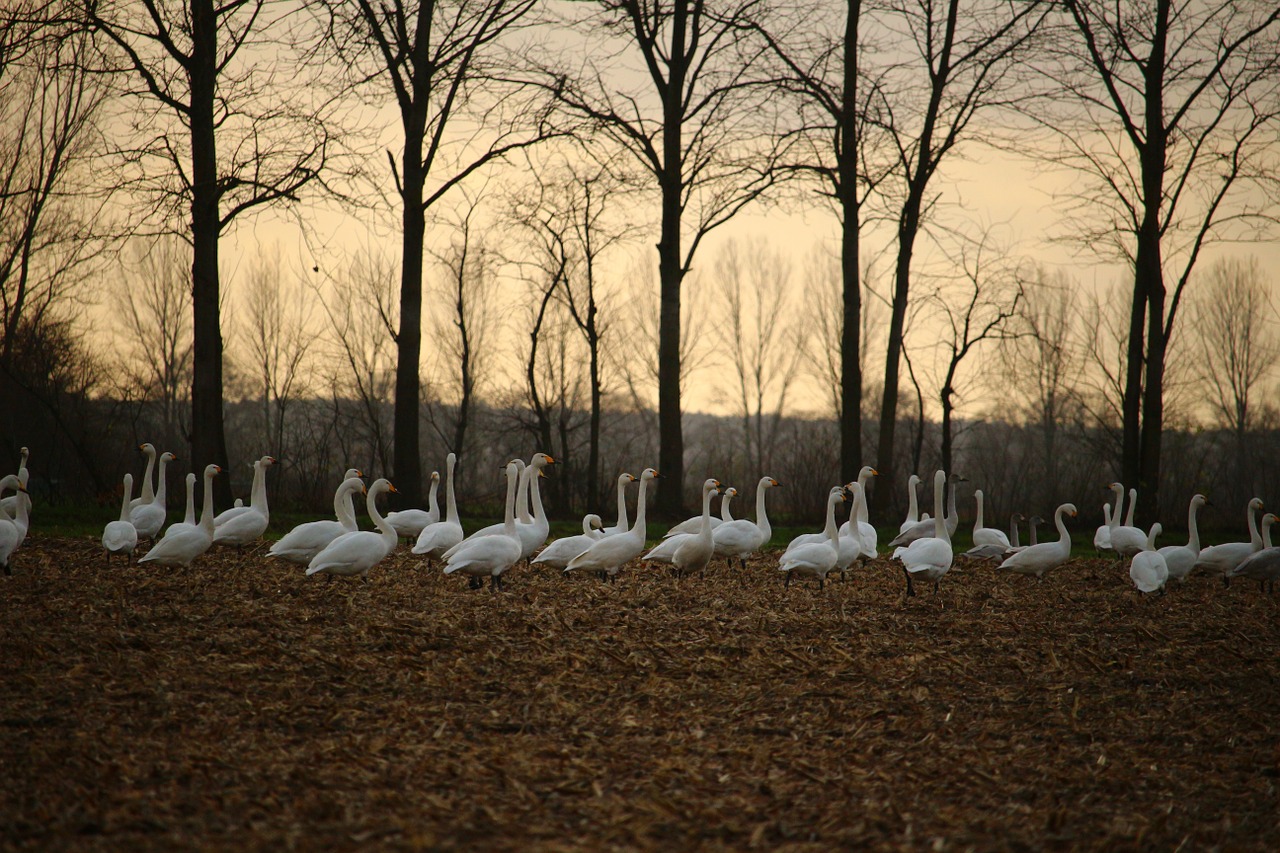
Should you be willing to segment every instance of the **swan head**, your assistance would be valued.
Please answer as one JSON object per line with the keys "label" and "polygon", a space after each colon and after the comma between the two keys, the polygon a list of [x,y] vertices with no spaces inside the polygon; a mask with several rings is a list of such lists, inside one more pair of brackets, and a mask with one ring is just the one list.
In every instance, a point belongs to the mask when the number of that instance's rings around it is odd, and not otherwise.
{"label": "swan head", "polygon": [[909,488],[914,489],[921,481],[920,477],[914,473],[909,476]]}
{"label": "swan head", "polygon": [[1262,499],[1254,497],[1249,503],[1248,507],[1250,511],[1261,511],[1264,507]]}
{"label": "swan head", "polygon": [[432,483],[438,483],[440,479],[440,475],[438,471],[433,471],[430,478]]}
{"label": "swan head", "polygon": [[154,445],[148,442],[138,445],[138,449],[149,456],[154,456],[156,452]]}
{"label": "swan head", "polygon": [[1044,519],[1037,515],[1031,517],[1028,522],[1030,524],[1033,526],[1037,526],[1044,523]]}
{"label": "swan head", "polygon": [[556,464],[556,460],[548,454],[539,452],[534,455],[530,461],[529,465],[540,469],[545,466]]}
{"label": "swan head", "polygon": [[274,457],[269,455],[265,455],[258,460],[258,464],[264,467],[270,466],[276,464],[278,460]]}
{"label": "swan head", "polygon": [[1077,510],[1074,504],[1067,503],[1059,506],[1059,511],[1064,513],[1072,517],[1077,517]]}
{"label": "swan head", "polygon": [[174,453],[167,451],[160,455],[159,460],[162,462],[171,462],[176,461],[177,457]]}
{"label": "swan head", "polygon": [[762,487],[780,487],[781,483],[774,478],[769,476],[761,478],[760,485]]}
{"label": "swan head", "polygon": [[878,476],[878,471],[874,468],[870,466],[864,466],[859,473],[859,479],[864,479],[873,476]]}
{"label": "swan head", "polygon": [[604,527],[603,522],[600,516],[596,514],[588,514],[584,519],[590,529],[598,530]]}
{"label": "swan head", "polygon": [[705,494],[714,493],[720,493],[723,491],[723,487],[717,479],[710,478],[705,480],[703,486],[703,493]]}
{"label": "swan head", "polygon": [[350,468],[345,471],[343,478],[344,481],[353,478],[364,478],[365,476],[364,472],[357,468]]}
{"label": "swan head", "polygon": [[194,485],[198,479],[197,475],[193,472],[189,472],[186,476],[185,480],[188,485]]}
{"label": "swan head", "polygon": [[208,464],[204,470],[204,476],[211,478],[221,473],[223,469],[219,466],[215,464]]}
{"label": "swan head", "polygon": [[651,480],[663,478],[663,476],[655,468],[646,468],[642,473],[640,480]]}
{"label": "swan head", "polygon": [[732,498],[738,494],[738,490],[734,487],[731,486],[724,489],[723,492],[724,497],[728,498]]}

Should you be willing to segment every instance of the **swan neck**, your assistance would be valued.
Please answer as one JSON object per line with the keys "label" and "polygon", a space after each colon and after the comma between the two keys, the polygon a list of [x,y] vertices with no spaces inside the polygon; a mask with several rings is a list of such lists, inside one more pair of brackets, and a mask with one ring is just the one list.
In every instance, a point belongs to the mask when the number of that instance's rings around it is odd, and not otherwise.
{"label": "swan neck", "polygon": [[213,495],[213,474],[207,472],[204,478],[203,503],[200,520],[200,525],[211,537],[214,532]]}
{"label": "swan neck", "polygon": [[850,532],[852,534],[858,532],[853,530],[861,519],[862,508],[865,503],[865,498],[861,487],[855,484],[854,495],[850,508],[849,520]]}
{"label": "swan neck", "polygon": [[643,477],[640,484],[637,509],[635,522],[631,530],[632,533],[638,535],[642,541],[646,539],[646,514],[647,492],[649,480]]}
{"label": "swan neck", "polygon": [[511,537],[516,535],[515,509],[520,476],[514,475],[509,471],[507,475],[507,493],[504,516],[504,532]]}
{"label": "swan neck", "polygon": [[531,496],[533,508],[533,513],[530,522],[545,523],[546,518],[540,490],[540,468],[536,469],[530,466],[533,471],[530,481],[529,490]]}
{"label": "swan neck", "polygon": [[909,505],[907,521],[911,523],[915,523],[919,521],[919,516],[918,497],[917,492],[918,482],[909,484]]}
{"label": "swan neck", "polygon": [[334,504],[335,517],[344,530],[353,531],[357,528],[355,516],[352,490],[341,485],[335,493]]}
{"label": "swan neck", "polygon": [[704,491],[703,510],[699,532],[702,538],[710,538],[712,529],[711,526],[711,506],[712,498],[715,493],[715,489],[709,489]]}
{"label": "swan neck", "polygon": [[1197,552],[1201,549],[1197,523],[1197,517],[1198,505],[1194,500],[1189,507],[1188,516],[1188,523],[1189,535],[1188,548]]}
{"label": "swan neck", "polygon": [[128,521],[130,517],[130,505],[132,497],[132,477],[125,479],[123,483],[123,492],[120,517],[119,521]]}
{"label": "swan neck", "polygon": [[629,522],[628,518],[625,494],[626,485],[626,481],[620,478],[617,484],[617,503],[618,507],[617,524],[617,528],[619,532],[628,529]]}
{"label": "swan neck", "polygon": [[376,504],[377,498],[385,489],[385,487],[376,489],[372,488],[368,491],[366,502],[367,512],[388,548],[392,550],[398,542],[398,536],[395,530],[385,518],[379,512]]}
{"label": "swan neck", "polygon": [[1059,533],[1059,544],[1069,551],[1070,547],[1070,540],[1069,533],[1065,525],[1064,516],[1065,511],[1061,506],[1055,514],[1055,524]]}
{"label": "swan neck", "polygon": [[726,493],[721,498],[721,519],[726,522],[734,520],[731,511],[730,507],[732,496]]}
{"label": "swan neck", "polygon": [[756,524],[759,529],[764,531],[766,540],[771,537],[771,527],[767,518],[765,494],[767,486],[767,481],[762,480],[758,486],[757,491]]}
{"label": "swan neck", "polygon": [[454,471],[456,459],[451,453],[447,461],[446,492],[446,499],[447,521],[454,524],[459,522],[455,495],[454,476]]}
{"label": "swan neck", "polygon": [[255,472],[251,490],[250,505],[253,508],[265,512],[266,508],[265,466],[260,460],[254,463]]}
{"label": "swan neck", "polygon": [[1109,523],[1109,528],[1113,531],[1117,529],[1120,525],[1124,503],[1124,492],[1122,487],[1117,486],[1113,488],[1115,503],[1110,516]]}
{"label": "swan neck", "polygon": [[139,493],[144,502],[149,503],[154,499],[154,490],[152,480],[152,476],[156,460],[155,451],[147,452],[147,463],[144,472],[140,493]]}
{"label": "swan neck", "polygon": [[167,498],[167,484],[166,467],[169,461],[162,456],[159,461],[157,472],[157,487],[153,498],[153,502],[161,506],[165,505]]}
{"label": "swan neck", "polygon": [[433,479],[430,487],[428,499],[428,511],[437,519],[439,519],[439,511],[438,496],[439,483],[438,479]]}
{"label": "swan neck", "polygon": [[1010,541],[1011,547],[1015,548],[1020,547],[1019,538],[1019,530],[1016,516],[1012,516],[1010,523]]}
{"label": "swan neck", "polygon": [[1258,528],[1254,511],[1251,504],[1248,509],[1248,523],[1251,543],[1256,551],[1262,540]]}
{"label": "swan neck", "polygon": [[946,514],[948,519],[953,519],[957,518],[956,500],[956,484],[953,479],[948,485],[947,490],[947,512]]}
{"label": "swan neck", "polygon": [[183,523],[194,526],[196,522],[195,503],[195,488],[196,480],[193,478],[189,478],[186,483],[186,504]]}
{"label": "swan neck", "polygon": [[[949,536],[945,525],[944,502],[943,491],[947,488],[944,477],[935,475],[934,504],[934,534],[935,538],[947,540]],[[954,486],[949,494],[954,495]]]}
{"label": "swan neck", "polygon": [[980,528],[984,527],[983,500],[982,492],[980,490],[975,492],[976,508],[975,528]]}
{"label": "swan neck", "polygon": [[529,496],[532,479],[536,472],[533,466],[529,465],[524,467],[520,474],[515,510],[517,519],[521,523],[528,524],[532,521],[529,511]]}
{"label": "swan neck", "polygon": [[1271,531],[1273,518],[1268,517],[1264,519],[1262,526],[1262,538],[1263,548],[1269,549],[1272,548]]}
{"label": "swan neck", "polygon": [[1125,520],[1125,525],[1130,527],[1134,526],[1135,509],[1136,505],[1137,493],[1137,489],[1129,489],[1129,503]]}

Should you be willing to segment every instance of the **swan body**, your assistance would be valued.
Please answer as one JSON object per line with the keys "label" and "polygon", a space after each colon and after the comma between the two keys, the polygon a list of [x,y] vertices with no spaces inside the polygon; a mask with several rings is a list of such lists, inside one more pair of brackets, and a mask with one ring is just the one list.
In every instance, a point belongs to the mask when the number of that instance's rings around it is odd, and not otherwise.
{"label": "swan body", "polygon": [[27,505],[23,499],[26,495],[26,490],[19,477],[11,474],[0,479],[0,493],[9,488],[17,491],[15,507],[16,517],[11,519],[6,515],[0,517],[0,567],[6,576],[11,574],[10,559],[25,537],[25,529],[27,518]]}
{"label": "swan body", "polygon": [[835,511],[837,506],[846,500],[846,490],[842,487],[837,487],[829,493],[827,510],[826,541],[803,544],[784,554],[779,563],[779,570],[787,573],[786,585],[790,584],[791,576],[814,577],[818,579],[820,589],[824,587],[827,574],[837,567],[840,554],[840,533],[835,521]]}
{"label": "swan body", "polygon": [[[799,534],[789,542],[781,557],[785,558],[794,551],[806,545],[813,544],[819,544],[829,541],[831,530],[824,528],[821,532]],[[854,538],[851,528],[846,525],[845,529],[849,531],[847,535],[839,533],[840,528],[837,527],[833,515],[830,521],[830,526],[836,529],[841,538]],[[845,492],[847,487],[843,486],[834,486],[829,491],[829,500],[831,495]],[[857,539],[859,551],[861,548],[861,541]]]}
{"label": "swan body", "polygon": [[240,547],[257,541],[265,532],[269,524],[269,513],[266,490],[265,469],[277,462],[272,456],[264,456],[254,463],[255,471],[249,507],[233,508],[220,514],[221,524],[215,519],[214,544]]}
{"label": "swan body", "polygon": [[642,558],[647,561],[669,562],[681,575],[704,571],[714,553],[713,520],[710,510],[711,498],[722,491],[723,487],[717,480],[712,478],[704,481],[703,490],[703,514],[699,516],[700,526],[696,533],[685,533],[667,537]]}
{"label": "swan body", "polygon": [[130,504],[133,479],[131,473],[126,473],[123,478],[123,491],[121,511],[119,519],[110,522],[105,526],[101,540],[108,562],[112,554],[125,555],[127,563],[131,561],[133,552],[136,547],[138,539],[137,531],[130,520]]}
{"label": "swan body", "polygon": [[[734,520],[730,508],[731,498],[737,494],[736,488],[728,487],[722,492],[721,503],[721,517],[710,516],[710,524],[713,530],[723,522]],[[699,532],[702,520],[700,515],[685,520],[672,527],[664,534],[664,538],[685,534],[694,534]]]}
{"label": "swan body", "polygon": [[1144,549],[1132,558],[1129,571],[1130,577],[1136,588],[1144,594],[1163,590],[1170,575],[1164,556],[1155,549],[1155,541],[1162,529],[1160,522],[1155,522],[1151,527]]}
{"label": "swan body", "polygon": [[1190,502],[1188,512],[1189,542],[1185,545],[1166,546],[1158,550],[1166,562],[1168,580],[1182,580],[1192,571],[1200,553],[1200,543],[1197,524],[1197,513],[1200,507],[1206,505],[1207,500],[1202,494],[1195,494]]}
{"label": "swan body", "polygon": [[988,559],[998,559],[1002,560],[1015,553],[1024,549],[1019,545],[1018,524],[1024,517],[1019,513],[1015,512],[1011,516],[1007,546],[996,543],[975,546],[963,554],[964,557],[983,560]]}
{"label": "swan body", "polygon": [[495,590],[501,586],[501,576],[521,558],[523,548],[515,517],[516,495],[522,474],[516,463],[512,462],[506,466],[507,488],[503,533],[466,541],[461,548],[455,550],[446,559],[445,574],[461,572],[473,578],[473,588],[482,577],[491,577],[491,587]]}
{"label": "swan body", "polygon": [[1000,546],[1006,549],[1011,548],[1011,544],[1005,533],[999,529],[985,527],[983,523],[984,519],[984,502],[982,489],[975,490],[976,512],[975,524],[972,539],[975,546],[990,545]]}
{"label": "swan body", "polygon": [[456,454],[450,452],[446,458],[446,516],[444,520],[424,527],[411,551],[415,554],[425,555],[429,558],[437,558],[463,540],[464,533],[460,523],[455,497],[454,480],[454,470],[456,463]]}
{"label": "swan body", "polygon": [[603,526],[602,518],[595,514],[589,514],[583,517],[583,533],[578,535],[562,537],[548,544],[531,563],[544,565],[563,570],[571,560],[601,538],[600,530]]}
{"label": "swan body", "polygon": [[872,536],[878,536],[868,523],[864,529],[861,525],[869,521],[869,516],[865,502],[866,484],[870,477],[878,476],[878,471],[870,466],[864,466],[859,472],[856,482],[864,499],[862,504],[855,503],[856,519],[852,513],[850,520],[843,523],[839,531],[840,535],[848,535],[854,527],[857,527],[864,537],[869,529]]}
{"label": "swan body", "polygon": [[[30,473],[27,464],[29,457],[29,448],[24,446],[20,448],[20,460],[16,475],[20,484],[25,490],[28,486]],[[18,495],[0,498],[0,513],[12,520],[16,518],[19,499]]]}
{"label": "swan body", "polygon": [[1111,521],[1111,505],[1108,501],[1103,508],[1104,523],[1096,529],[1094,540],[1095,550],[1100,552],[1112,550],[1110,537]]}
{"label": "swan body", "polygon": [[635,523],[627,533],[607,536],[593,543],[587,550],[576,556],[566,565],[565,572],[578,571],[590,571],[603,572],[610,578],[615,577],[626,563],[644,553],[646,541],[646,500],[649,482],[661,476],[654,468],[646,468],[639,479],[640,485]]}
{"label": "swan body", "polygon": [[167,451],[159,455],[157,477],[158,485],[150,502],[131,507],[129,519],[139,537],[147,539],[155,539],[167,520],[167,486],[166,465],[177,458],[173,453]]}
{"label": "swan body", "polygon": [[602,536],[606,537],[628,533],[630,529],[628,518],[625,494],[626,486],[638,480],[633,475],[624,472],[618,476],[616,488],[618,510],[617,515],[617,523],[602,530]]}
{"label": "swan body", "polygon": [[918,507],[918,486],[921,481],[920,477],[914,473],[909,476],[908,490],[909,502],[908,514],[898,530],[900,534],[921,521],[927,521],[931,518],[927,513],[921,516]]}
{"label": "swan body", "polygon": [[1055,541],[1033,544],[1007,557],[998,568],[1016,573],[1041,577],[1047,572],[1062,565],[1070,558],[1071,542],[1063,517],[1068,514],[1074,518],[1077,514],[1076,506],[1065,502],[1055,510],[1054,521],[1059,533],[1059,539]]}
{"label": "swan body", "polygon": [[1225,578],[1239,565],[1255,552],[1262,549],[1263,541],[1258,530],[1255,513],[1263,509],[1263,502],[1258,498],[1253,498],[1249,503],[1247,509],[1247,519],[1250,536],[1250,542],[1227,543],[1201,549],[1194,566],[1219,574]]}
{"label": "swan body", "polygon": [[437,494],[440,481],[439,471],[432,471],[427,510],[415,508],[386,513],[386,519],[396,531],[399,537],[416,541],[425,527],[440,520],[439,507],[437,501]]}
{"label": "swan body", "polygon": [[714,529],[713,536],[714,556],[722,557],[729,561],[735,558],[740,560],[744,568],[746,558],[768,542],[772,534],[765,507],[765,490],[781,485],[776,479],[765,475],[758,483],[756,497],[756,522],[743,519],[723,523]]}
{"label": "swan body", "polygon": [[[544,467],[555,464],[555,459],[545,453],[536,453],[528,465],[516,459],[519,472],[516,501],[516,534],[522,546],[521,559],[526,559],[545,542],[549,531],[549,524],[541,499],[539,480],[545,476]],[[506,535],[505,523],[485,527],[475,532],[443,555],[447,562],[461,550],[479,539],[497,535]],[[519,503],[521,494],[532,496],[533,514],[525,512],[526,520],[519,519],[520,508]]]}
{"label": "swan body", "polygon": [[943,506],[943,493],[947,480],[945,471],[937,470],[934,479],[934,533],[932,537],[917,538],[898,552],[907,580],[907,595],[915,595],[911,578],[916,577],[933,582],[935,594],[940,580],[949,570],[955,558],[945,520]]}
{"label": "swan body", "polygon": [[198,478],[194,472],[189,472],[185,477],[186,497],[185,513],[183,521],[175,523],[166,528],[163,535],[166,537],[183,529],[196,526],[196,518],[194,494]]}
{"label": "swan body", "polygon": [[398,539],[395,531],[377,509],[376,499],[385,492],[396,493],[395,487],[385,478],[380,478],[369,487],[366,494],[366,510],[378,531],[358,531],[345,533],[332,540],[312,558],[306,570],[306,576],[322,573],[333,575],[357,575],[365,578],[369,570],[383,560],[395,549]]}
{"label": "swan body", "polygon": [[[933,520],[921,520],[908,528],[888,543],[889,547],[896,547],[908,545],[919,539],[933,537],[936,531]],[[955,493],[957,484],[966,478],[954,473],[948,480],[946,487],[947,513],[942,517],[948,534],[948,540],[954,535],[958,525],[958,517],[955,504]],[[941,500],[935,500],[935,511],[941,504]],[[895,550],[895,557],[899,554]]]}
{"label": "swan body", "polygon": [[335,520],[318,520],[297,525],[269,549],[268,555],[301,565],[309,565],[312,559],[334,540],[347,533],[357,532],[358,528],[354,512],[353,497],[356,493],[367,493],[362,480],[356,476],[343,480],[335,493],[334,500]]}
{"label": "swan body", "polygon": [[1124,498],[1124,490],[1121,484],[1113,482],[1112,487],[1116,494],[1116,508],[1113,512],[1110,534],[1111,546],[1121,557],[1131,557],[1144,550],[1147,540],[1147,533],[1133,525],[1137,494],[1137,489],[1130,489],[1127,516],[1123,525],[1119,524],[1120,511]]}
{"label": "swan body", "polygon": [[223,470],[218,466],[210,463],[204,470],[203,507],[199,524],[191,528],[182,529],[161,539],[140,559],[138,563],[151,562],[167,566],[188,566],[211,547],[214,533],[213,492],[213,478]]}
{"label": "swan body", "polygon": [[1273,523],[1277,521],[1277,515],[1268,512],[1262,519],[1262,533],[1263,547],[1249,556],[1227,574],[1227,578],[1236,577],[1244,577],[1257,580],[1263,583],[1276,577],[1273,571],[1276,565],[1274,552],[1278,549],[1273,547],[1271,539],[1271,531]]}

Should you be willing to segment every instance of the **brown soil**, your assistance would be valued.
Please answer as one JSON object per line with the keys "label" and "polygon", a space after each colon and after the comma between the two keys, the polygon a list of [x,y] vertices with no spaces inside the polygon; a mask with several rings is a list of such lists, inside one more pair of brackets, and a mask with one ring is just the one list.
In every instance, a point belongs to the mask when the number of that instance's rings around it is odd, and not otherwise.
{"label": "brown soil", "polygon": [[1196,577],[1162,597],[1138,598],[1124,572],[1103,561],[1074,561],[1040,582],[974,566],[948,575],[938,595],[901,596],[901,576],[886,562],[862,570],[847,583],[783,588],[772,559],[681,581],[648,569],[627,569],[616,583],[516,569],[505,592],[475,591],[402,551],[362,580],[305,578],[300,569],[230,552],[207,556],[189,571],[104,565],[94,541],[33,536],[14,559],[14,577],[0,579],[0,847],[37,849],[350,849],[370,847],[506,850],[693,849],[1280,849],[1277,785],[1280,780],[1279,597],[1260,593],[1255,584]]}

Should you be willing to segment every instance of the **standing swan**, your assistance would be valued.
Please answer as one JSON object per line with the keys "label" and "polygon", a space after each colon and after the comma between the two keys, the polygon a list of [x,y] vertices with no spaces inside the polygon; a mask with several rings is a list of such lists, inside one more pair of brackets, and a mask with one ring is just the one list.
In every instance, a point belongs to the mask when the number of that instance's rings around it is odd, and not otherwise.
{"label": "standing swan", "polygon": [[138,497],[132,499],[130,505],[131,510],[139,506],[150,503],[154,498],[154,492],[152,484],[152,474],[156,462],[157,452],[153,444],[148,442],[139,445],[138,449],[146,455],[147,460]]}
{"label": "standing swan", "polygon": [[767,489],[781,486],[774,477],[764,476],[758,482],[756,498],[756,522],[743,519],[723,523],[713,531],[714,555],[725,558],[730,566],[734,558],[739,559],[742,569],[746,569],[746,559],[771,539],[772,529],[767,517],[765,505],[765,493]]}
{"label": "standing swan", "polygon": [[395,531],[379,512],[376,505],[377,498],[384,493],[395,493],[396,489],[386,478],[379,478],[368,488],[366,499],[366,509],[378,532],[360,531],[343,534],[332,541],[312,558],[305,573],[309,576],[319,573],[334,575],[360,575],[363,579],[372,567],[384,559],[395,549],[398,539]]}
{"label": "standing swan", "polygon": [[133,476],[127,472],[123,478],[123,492],[120,516],[118,520],[112,521],[105,526],[101,540],[108,566],[112,554],[121,554],[125,556],[127,565],[132,562],[132,554],[137,545],[138,535],[136,529],[129,519]]}
{"label": "standing swan", "polygon": [[246,507],[232,508],[221,513],[215,521],[214,543],[220,545],[232,545],[238,548],[256,541],[264,534],[269,524],[269,513],[265,477],[265,469],[276,463],[276,459],[268,455],[262,457],[254,463],[254,474],[250,505]]}
{"label": "standing swan", "polygon": [[1249,543],[1239,542],[1222,544],[1202,549],[1193,567],[1218,573],[1222,576],[1224,584],[1229,583],[1229,573],[1253,553],[1262,549],[1263,541],[1258,530],[1255,513],[1264,509],[1261,499],[1254,497],[1247,506],[1247,520],[1250,537]]}
{"label": "standing swan", "polygon": [[454,484],[454,472],[457,456],[452,452],[447,455],[446,466],[446,519],[429,525],[422,530],[416,543],[411,550],[414,554],[425,555],[430,559],[439,557],[458,543],[462,541],[464,536],[457,509]]}
{"label": "standing swan", "polygon": [[983,523],[984,498],[982,490],[978,489],[974,493],[976,504],[976,516],[972,540],[975,546],[994,545],[1008,549],[1012,546],[1005,533],[998,529],[985,527]]}
{"label": "standing swan", "polygon": [[1134,514],[1136,505],[1137,489],[1130,489],[1127,516],[1123,525],[1118,523],[1124,501],[1124,488],[1119,482],[1113,483],[1111,487],[1116,494],[1116,507],[1112,515],[1112,526],[1110,532],[1111,547],[1122,557],[1131,557],[1145,549],[1148,537],[1147,533],[1134,526]]}
{"label": "standing swan", "polygon": [[434,470],[431,474],[427,510],[414,508],[390,512],[385,516],[387,520],[397,532],[397,535],[415,543],[423,528],[440,520],[437,496],[440,480],[440,473]]}
{"label": "standing swan", "polygon": [[17,493],[17,517],[11,520],[7,515],[0,515],[0,567],[6,575],[11,575],[10,559],[25,537],[25,527],[27,519],[26,489],[17,475],[6,475],[0,482],[0,494],[6,489],[15,489]]}
{"label": "standing swan", "polygon": [[318,520],[297,525],[270,548],[267,554],[300,565],[306,565],[335,539],[347,533],[357,532],[358,528],[354,512],[353,497],[355,493],[367,493],[363,481],[358,477],[349,477],[342,482],[335,493],[333,504],[336,520]]}
{"label": "standing swan", "polygon": [[923,520],[929,520],[928,513],[921,517],[918,507],[918,486],[921,481],[920,477],[914,473],[909,476],[908,488],[909,502],[908,514],[900,526],[899,533],[905,533],[911,527]]}
{"label": "standing swan", "polygon": [[1169,580],[1183,580],[1191,571],[1200,555],[1200,542],[1197,524],[1197,513],[1200,507],[1207,505],[1208,501],[1202,494],[1195,494],[1189,503],[1188,516],[1189,542],[1185,545],[1177,546],[1167,546],[1159,549],[1159,553],[1164,557]]}
{"label": "standing swan", "polygon": [[646,500],[649,483],[661,476],[656,469],[646,468],[639,479],[640,483],[636,519],[629,532],[603,538],[595,542],[585,551],[572,559],[565,568],[565,573],[579,570],[603,572],[609,580],[613,580],[624,564],[644,553],[646,541]]}
{"label": "standing swan", "polygon": [[[643,560],[669,563],[681,574],[704,571],[714,550],[712,517],[710,507],[712,497],[724,488],[716,479],[706,479],[703,486],[703,513],[698,517],[699,525],[698,531],[666,536],[657,546],[643,556]],[[705,545],[706,560],[702,560],[702,550]]]}
{"label": "standing swan", "polygon": [[167,566],[188,566],[211,547],[214,533],[213,492],[213,478],[223,470],[218,466],[210,463],[204,470],[203,504],[200,522],[197,526],[181,530],[163,538],[140,559],[138,563],[151,562]]}
{"label": "standing swan", "polygon": [[1043,576],[1046,572],[1063,564],[1070,558],[1071,540],[1063,519],[1064,515],[1076,516],[1077,510],[1073,504],[1066,503],[1059,506],[1055,512],[1054,521],[1059,533],[1058,541],[1034,544],[1009,556],[998,568],[1021,574],[1033,574],[1038,578]]}
{"label": "standing swan", "polygon": [[601,538],[600,533],[603,523],[601,518],[593,513],[583,517],[582,524],[583,534],[558,538],[541,551],[538,556],[531,562],[535,565],[544,565],[563,570],[571,560]]}
{"label": "standing swan", "polygon": [[820,590],[824,588],[826,575],[837,565],[840,554],[840,536],[835,520],[836,506],[847,499],[847,494],[843,486],[830,491],[828,498],[826,532],[828,538],[824,542],[805,544],[794,549],[780,559],[779,570],[787,573],[784,586],[789,586],[793,574],[818,578]]}
{"label": "standing swan", "polygon": [[907,583],[907,596],[915,596],[912,580],[913,575],[918,575],[927,581],[933,581],[935,596],[941,579],[949,570],[955,557],[944,518],[943,493],[947,479],[945,471],[937,470],[934,479],[934,536],[914,540],[899,553]]}
{"label": "standing swan", "polygon": [[636,482],[637,478],[630,474],[624,472],[617,477],[617,504],[618,508],[616,525],[604,528],[601,534],[606,537],[627,533],[630,529],[628,518],[625,494],[626,486],[631,483]]}
{"label": "standing swan", "polygon": [[1139,591],[1144,594],[1159,591],[1163,594],[1169,573],[1165,558],[1155,549],[1155,542],[1162,529],[1161,524],[1157,522],[1152,525],[1145,544],[1145,548],[1132,558],[1129,572],[1131,580]]}
{"label": "standing swan", "polygon": [[160,455],[158,460],[157,487],[151,501],[131,508],[130,519],[138,536],[145,539],[154,540],[167,521],[167,484],[166,467],[169,462],[175,461],[176,457],[173,453],[166,451]]}
{"label": "standing swan", "polygon": [[496,592],[502,585],[501,576],[521,558],[522,546],[515,517],[517,492],[521,474],[517,463],[513,461],[506,466],[507,489],[503,529],[502,533],[470,540],[463,543],[448,556],[444,574],[460,572],[470,576],[470,587],[475,588],[482,586],[484,577],[490,577],[491,589]]}

